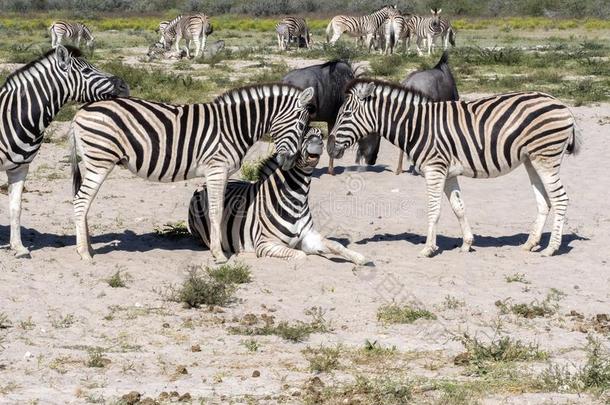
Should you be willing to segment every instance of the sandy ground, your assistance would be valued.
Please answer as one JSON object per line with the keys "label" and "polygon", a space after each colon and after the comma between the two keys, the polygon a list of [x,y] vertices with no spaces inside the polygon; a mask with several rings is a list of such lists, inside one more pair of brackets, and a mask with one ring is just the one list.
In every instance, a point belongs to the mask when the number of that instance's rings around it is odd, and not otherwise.
{"label": "sandy ground", "polygon": [[[24,200],[23,227],[24,243],[32,249],[32,259],[17,260],[8,249],[0,249],[0,309],[12,322],[12,327],[0,330],[0,403],[77,403],[114,400],[133,390],[157,399],[162,391],[175,391],[217,403],[244,402],[246,393],[256,401],[299,403],[299,392],[312,374],[301,351],[309,346],[341,344],[358,349],[367,338],[384,346],[395,345],[400,352],[421,354],[404,365],[405,376],[459,377],[461,372],[450,359],[464,349],[452,338],[464,332],[486,337],[500,318],[510,336],[539,344],[551,354],[551,362],[567,363],[583,361],[586,336],[566,314],[575,309],[587,317],[610,312],[610,280],[608,244],[610,239],[607,163],[610,150],[609,128],[610,105],[573,108],[585,140],[581,155],[564,159],[561,176],[571,198],[561,254],[549,259],[521,250],[537,208],[524,168],[494,180],[462,179],[461,184],[475,238],[473,253],[463,254],[457,247],[461,242],[458,224],[445,200],[439,226],[440,254],[431,259],[417,258],[426,231],[424,185],[421,177],[393,174],[397,152],[385,142],[377,166],[357,172],[350,154],[340,161],[336,177],[325,175],[326,156],[312,184],[310,200],[318,230],[344,242],[375,261],[376,268],[359,268],[335,258],[311,257],[301,263],[242,256],[236,258],[252,267],[253,282],[238,289],[236,302],[219,311],[186,309],[165,299],[161,292],[169,285],[182,283],[188,265],[211,264],[211,254],[189,239],[172,240],[156,236],[153,228],[170,221],[186,220],[188,202],[199,181],[165,184],[148,183],[118,168],[104,184],[88,218],[96,252],[93,264],[83,263],[75,252],[67,145],[61,141],[66,125],[58,125],[32,166]],[[228,334],[227,327],[246,314],[272,314],[278,320],[306,320],[305,310],[321,306],[333,331],[314,335],[303,343],[290,343],[274,336],[255,337],[261,348],[252,354],[241,344],[247,337]],[[494,302],[511,297],[516,302],[542,301],[552,288],[564,293],[557,316],[526,321],[510,315],[500,316]],[[377,308],[391,300],[420,304],[434,311],[439,319],[386,327],[376,320]],[[518,394],[485,397],[484,403],[590,403],[596,400],[587,396],[552,394]],[[0,193],[0,245],[9,244],[7,196]],[[109,362],[103,369],[85,366],[90,347],[102,347]],[[128,288],[111,288],[105,280],[118,270],[129,274]],[[349,379],[349,372],[319,375],[326,385]],[[531,284],[506,283],[505,276],[522,272]],[[447,309],[442,305],[447,295],[465,302],[461,308]],[[432,357],[439,367],[425,367]],[[179,374],[177,366],[185,366],[188,374]],[[5,174],[0,173],[0,184],[7,182]],[[201,352],[190,351],[198,343]],[[258,153],[268,146],[258,145]]]}

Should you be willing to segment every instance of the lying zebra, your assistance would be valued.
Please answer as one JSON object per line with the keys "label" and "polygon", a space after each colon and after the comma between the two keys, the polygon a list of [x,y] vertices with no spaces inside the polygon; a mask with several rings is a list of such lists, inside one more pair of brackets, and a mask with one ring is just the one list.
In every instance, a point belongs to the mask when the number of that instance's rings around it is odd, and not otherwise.
{"label": "lying zebra", "polygon": [[[258,257],[268,256],[286,259],[303,259],[308,254],[318,254],[333,253],[359,265],[373,264],[362,255],[346,248],[337,242],[322,237],[313,227],[313,221],[308,202],[312,173],[319,161],[323,146],[321,131],[316,128],[311,128],[305,137],[301,147],[301,152],[295,167],[284,172],[273,156],[263,163],[261,171],[261,180],[255,183],[243,181],[233,181],[228,184],[224,202],[225,206],[221,227],[223,250],[234,253],[243,252],[255,252]],[[195,192],[191,200],[188,219],[190,232],[205,245],[209,247],[209,224],[207,190],[205,186],[203,190]]]}

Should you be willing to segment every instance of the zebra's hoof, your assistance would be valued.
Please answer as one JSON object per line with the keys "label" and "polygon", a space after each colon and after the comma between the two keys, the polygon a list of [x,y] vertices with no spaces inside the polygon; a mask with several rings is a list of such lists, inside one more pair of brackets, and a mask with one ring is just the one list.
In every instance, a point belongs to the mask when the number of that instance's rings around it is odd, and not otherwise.
{"label": "zebra's hoof", "polygon": [[552,247],[548,247],[543,250],[542,249],[541,255],[544,257],[549,257],[554,255],[557,251],[558,250]]}
{"label": "zebra's hoof", "polygon": [[91,262],[93,254],[92,249],[88,248],[77,248],[77,251],[81,259],[82,260],[86,262]]}
{"label": "zebra's hoof", "polygon": [[529,252],[536,250],[539,246],[540,245],[536,242],[532,242],[528,241],[526,243],[522,245],[522,249],[526,251],[531,251]]}
{"label": "zebra's hoof", "polygon": [[419,257],[432,257],[438,249],[438,247],[436,246],[427,246],[419,252]]}
{"label": "zebra's hoof", "polygon": [[468,253],[472,251],[472,249],[471,245],[462,245],[460,249],[461,252],[464,253]]}
{"label": "zebra's hoof", "polygon": [[15,249],[14,256],[17,258],[31,258],[31,254],[30,254],[29,250],[24,247],[19,248]]}
{"label": "zebra's hoof", "polygon": [[224,264],[228,262],[228,258],[221,252],[222,253],[217,253],[213,255],[215,264],[220,265],[220,264]]}

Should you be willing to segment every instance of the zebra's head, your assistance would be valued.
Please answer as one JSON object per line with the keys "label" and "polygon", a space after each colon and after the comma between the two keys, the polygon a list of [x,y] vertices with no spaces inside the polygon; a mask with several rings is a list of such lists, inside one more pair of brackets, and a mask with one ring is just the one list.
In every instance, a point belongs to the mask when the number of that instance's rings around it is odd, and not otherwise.
{"label": "zebra's head", "polygon": [[337,120],[328,140],[327,149],[330,156],[334,158],[340,158],[344,155],[345,150],[353,145],[364,136],[375,132],[375,126],[374,103],[376,83],[358,79],[347,89],[345,100],[338,113]]}
{"label": "zebra's head", "polygon": [[296,166],[303,169],[308,169],[313,170],[319,162],[320,157],[323,151],[323,138],[321,130],[318,128],[310,128],[304,137],[299,158]]}
{"label": "zebra's head", "polygon": [[296,92],[296,97],[292,97],[292,108],[286,103],[283,111],[271,120],[270,132],[274,142],[278,161],[283,170],[288,170],[294,167],[301,148],[304,135],[309,125],[310,115],[313,109],[312,102],[314,95],[314,89],[310,87],[304,90],[292,88],[288,88],[289,91]]}
{"label": "zebra's head", "polygon": [[433,17],[433,18],[431,22],[432,28],[437,31],[440,27],[440,16],[442,9],[436,8],[434,8],[430,10]]}
{"label": "zebra's head", "polygon": [[78,49],[71,47],[65,47],[59,44],[49,58],[55,69],[63,77],[69,90],[70,100],[81,102],[90,102],[119,97],[124,97],[129,96],[129,86],[120,78],[101,71],[84,59]]}

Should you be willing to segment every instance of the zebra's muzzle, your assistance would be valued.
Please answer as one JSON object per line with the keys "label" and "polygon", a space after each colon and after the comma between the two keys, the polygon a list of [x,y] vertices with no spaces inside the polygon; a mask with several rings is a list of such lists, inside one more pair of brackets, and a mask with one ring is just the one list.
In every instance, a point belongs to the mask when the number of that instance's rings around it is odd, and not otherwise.
{"label": "zebra's muzzle", "polygon": [[130,90],[128,84],[122,79],[116,76],[113,76],[110,80],[112,83],[114,88],[112,94],[113,96],[120,97],[128,97],[130,94]]}
{"label": "zebra's muzzle", "polygon": [[290,154],[287,152],[280,152],[277,157],[277,160],[282,170],[286,171],[291,169],[295,166],[297,158],[297,154]]}

